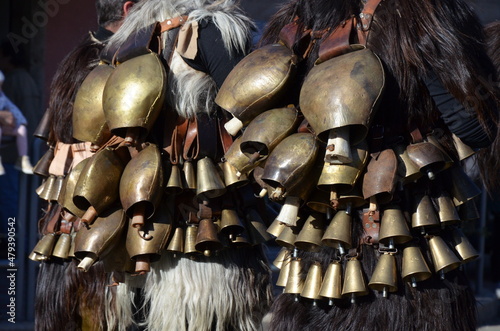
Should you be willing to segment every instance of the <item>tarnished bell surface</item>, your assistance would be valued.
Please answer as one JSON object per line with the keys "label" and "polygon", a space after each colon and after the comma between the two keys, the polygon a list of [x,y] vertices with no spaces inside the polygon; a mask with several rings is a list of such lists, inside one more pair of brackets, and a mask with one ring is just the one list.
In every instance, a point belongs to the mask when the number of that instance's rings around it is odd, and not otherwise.
{"label": "tarnished bell surface", "polygon": [[291,190],[301,182],[311,170],[314,166],[318,152],[319,144],[314,135],[307,133],[296,133],[286,138],[277,145],[268,158],[265,165],[262,180],[275,188],[279,186],[283,187],[287,191]]}
{"label": "tarnished bell surface", "polygon": [[276,285],[280,287],[286,287],[288,280],[289,273],[290,269],[291,262],[291,258],[289,257],[284,261],[279,274],[277,281],[276,280]]}
{"label": "tarnished bell surface", "polygon": [[460,217],[456,208],[450,196],[444,193],[443,193],[434,200],[437,202],[437,211],[439,219],[442,225],[449,225],[460,221]]}
{"label": "tarnished bell surface", "polygon": [[240,145],[241,150],[249,159],[251,163],[265,159],[276,146],[296,129],[299,124],[299,119],[297,110],[293,107],[280,108],[272,109],[264,112],[251,121],[244,131]]}
{"label": "tarnished bell surface", "polygon": [[57,177],[53,175],[50,175],[46,180],[44,183],[44,185],[42,190],[39,194],[39,197],[44,200],[47,200],[47,202],[50,198],[52,193],[50,192],[53,190]]}
{"label": "tarnished bell surface", "polygon": [[110,210],[103,214],[95,220],[93,224],[88,227],[82,226],[76,234],[74,241],[75,246],[74,251],[75,256],[79,259],[84,259],[90,252],[98,257],[106,255],[120,239],[121,235],[125,229],[127,220],[127,218],[122,208],[117,207]]}
{"label": "tarnished bell surface", "polygon": [[124,165],[122,161],[113,150],[106,148],[93,155],[87,162],[81,172],[74,190],[73,199],[74,204],[80,209],[86,210],[90,207],[94,208],[98,214],[102,212],[119,198],[119,191],[120,179],[124,169]]}
{"label": "tarnished bell surface", "polygon": [[453,252],[448,246],[442,238],[438,236],[432,236],[428,241],[434,267],[434,270],[443,274],[455,269],[459,267],[461,263],[457,256]]}
{"label": "tarnished bell surface", "polygon": [[415,246],[409,246],[403,249],[402,268],[401,274],[403,278],[403,281],[411,283],[413,288],[417,286],[417,282],[425,280],[431,277],[432,273],[429,268],[419,247]]}
{"label": "tarnished bell surface", "polygon": [[290,263],[290,267],[287,281],[286,286],[283,293],[294,294],[299,294],[302,292],[304,285],[304,280],[301,275],[302,267],[301,259],[292,259]]}
{"label": "tarnished bell surface", "polygon": [[161,252],[165,247],[169,238],[172,228],[172,216],[169,210],[169,204],[165,201],[163,201],[160,208],[158,208],[154,215],[138,230],[132,226],[132,221],[130,221],[127,233],[126,248],[129,255],[133,259],[140,255],[148,255],[151,262],[158,260],[160,257]]}
{"label": "tarnished bell surface", "polygon": [[223,209],[221,213],[220,226],[220,233],[227,236],[232,240],[236,238],[236,236],[242,234],[245,229],[244,225],[241,220],[237,213],[235,209]]}
{"label": "tarnished bell surface", "polygon": [[335,261],[330,263],[325,274],[319,294],[322,297],[333,299],[342,299],[342,266],[339,262]]}
{"label": "tarnished bell surface", "polygon": [[322,239],[324,245],[336,248],[340,248],[341,246],[345,249],[349,249],[352,245],[352,216],[348,215],[344,210],[339,210],[335,215],[328,226]]}
{"label": "tarnished bell surface", "polygon": [[367,295],[368,293],[360,261],[356,259],[349,259],[346,264],[346,267],[344,275],[344,281],[343,285],[342,294],[344,297],[349,296],[351,297]]}
{"label": "tarnished bell surface", "polygon": [[134,205],[138,203],[143,203],[146,209],[144,216],[149,219],[155,212],[155,210],[161,200],[164,181],[163,176],[163,171],[160,152],[157,146],[153,144],[149,144],[127,163],[120,180],[119,191],[121,203],[128,216],[132,218],[134,210]]}
{"label": "tarnished bell surface", "polygon": [[429,142],[421,142],[419,143],[411,144],[407,146],[406,150],[409,158],[416,164],[420,172],[427,175],[431,180],[434,179],[436,174],[444,170],[448,165],[446,157],[442,150],[436,146]]}
{"label": "tarnished bell surface", "polygon": [[[280,44],[273,44],[265,46],[254,51],[248,55],[236,65],[227,77],[221,87],[215,99],[216,104],[229,112],[245,125],[247,124],[261,112],[272,108],[278,99],[286,90],[286,83],[292,79],[295,69],[295,58],[292,52],[286,47]],[[227,131],[232,134],[231,130]]]}
{"label": "tarnished bell surface", "polygon": [[325,229],[325,220],[323,215],[317,214],[319,215],[310,215],[307,219],[299,233],[294,243],[294,246],[301,250],[313,252],[317,252],[320,251],[322,243],[322,239]]}
{"label": "tarnished bell surface", "polygon": [[394,148],[395,153],[398,160],[398,174],[401,178],[401,181],[403,185],[417,180],[423,176],[422,172],[420,172],[419,168],[409,157],[406,148],[406,146],[402,144],[397,144]]}
{"label": "tarnished bell surface", "polygon": [[335,186],[336,191],[340,193],[347,193],[353,188],[363,171],[368,160],[368,146],[365,140],[358,144],[359,145],[352,146],[352,151],[353,161],[348,164],[335,164],[325,163],[318,181],[318,188],[325,191],[330,192],[331,186]]}
{"label": "tarnished bell surface", "polygon": [[199,224],[196,238],[195,247],[197,251],[203,252],[205,256],[210,256],[212,252],[214,252],[222,249],[224,244],[219,240],[217,232],[217,227],[212,220],[206,219],[202,219]]}
{"label": "tarnished bell surface", "polygon": [[329,196],[329,194],[323,191],[319,190],[314,190],[306,203],[308,207],[315,211],[326,214],[326,213],[333,212],[333,209],[330,203]]}
{"label": "tarnished bell surface", "polygon": [[397,273],[396,260],[393,254],[382,254],[380,256],[375,269],[368,285],[373,290],[382,292],[385,297],[387,292],[393,292],[397,291]]}
{"label": "tarnished bell surface", "polygon": [[416,196],[415,209],[412,215],[412,228],[430,227],[435,226],[439,226],[439,220],[430,198],[428,195]]}
{"label": "tarnished bell surface", "polygon": [[249,162],[249,158],[241,151],[240,146],[242,140],[242,136],[235,139],[227,151],[224,157],[228,163],[232,166],[241,174],[246,175],[259,165],[264,160],[257,160],[256,162],[252,163]]}
{"label": "tarnished bell surface", "polygon": [[63,259],[67,259],[69,255],[69,252],[71,244],[71,238],[69,234],[65,233],[61,233],[54,247],[52,254],[52,256],[57,257]]}
{"label": "tarnished bell surface", "polygon": [[221,168],[216,167],[212,160],[208,156],[197,161],[196,171],[197,184],[196,193],[199,199],[209,199],[219,197],[225,194],[226,190],[225,184],[222,179],[219,170]]}
{"label": "tarnished bell surface", "polygon": [[89,159],[84,159],[73,168],[65,178],[63,184],[61,192],[59,196],[58,202],[63,208],[71,213],[76,216],[81,218],[84,214],[86,210],[78,208],[73,201],[73,196],[76,185],[82,171]]}
{"label": "tarnished bell surface", "polygon": [[378,57],[368,49],[364,49],[335,57],[316,66],[308,74],[303,84],[300,94],[300,109],[316,133],[320,135],[334,128],[350,127],[350,144],[357,144],[366,137],[375,110],[376,104],[383,91],[385,83],[385,78],[382,65]]}
{"label": "tarnished bell surface", "polygon": [[139,128],[141,136],[145,136],[155,121],[164,103],[164,93],[166,81],[166,76],[165,69],[158,55],[153,53],[139,56],[126,61],[115,68],[106,83],[103,94],[103,103],[104,113],[109,127],[112,133],[125,138],[127,128]]}
{"label": "tarnished bell surface", "polygon": [[60,195],[61,191],[63,187],[64,177],[62,176],[57,176],[53,184],[53,187],[50,191],[49,198],[48,200],[52,202],[57,202]]}
{"label": "tarnished bell surface", "polygon": [[412,238],[407,222],[402,211],[399,207],[395,206],[390,206],[384,209],[381,220],[379,237],[379,241],[393,249],[394,244],[402,244],[407,242],[411,240]]}
{"label": "tarnished bell surface", "polygon": [[104,88],[109,77],[113,71],[113,67],[105,64],[100,64],[89,73],[78,90],[75,99],[73,109],[73,137],[78,140],[92,143],[99,146],[110,138],[111,134],[104,114],[103,105],[103,94]]}
{"label": "tarnished bell surface", "polygon": [[49,256],[50,256],[56,243],[56,238],[54,233],[48,233],[43,236],[34,247],[33,252],[39,255],[48,257]]}
{"label": "tarnished bell surface", "polygon": [[318,262],[314,262],[310,267],[304,283],[304,286],[300,294],[302,297],[314,300],[320,299],[321,298],[319,294],[321,288],[322,280],[322,275],[321,264]]}
{"label": "tarnished bell surface", "polygon": [[228,162],[226,161],[227,162],[218,163],[221,168],[223,173],[223,177],[225,185],[227,188],[232,187],[237,188],[245,185],[248,184],[249,180],[246,174],[240,173],[238,171],[235,167]]}
{"label": "tarnished bell surface", "polygon": [[391,201],[394,190],[397,177],[397,159],[393,149],[385,149],[379,153],[376,157],[372,157],[369,162],[364,177],[362,189],[364,198],[367,199],[375,197],[378,203],[387,203]]}
{"label": "tarnished bell surface", "polygon": [[170,240],[166,250],[171,252],[178,253],[183,253],[184,251],[184,238],[185,234],[184,233],[184,229],[181,227],[176,227],[173,235]]}

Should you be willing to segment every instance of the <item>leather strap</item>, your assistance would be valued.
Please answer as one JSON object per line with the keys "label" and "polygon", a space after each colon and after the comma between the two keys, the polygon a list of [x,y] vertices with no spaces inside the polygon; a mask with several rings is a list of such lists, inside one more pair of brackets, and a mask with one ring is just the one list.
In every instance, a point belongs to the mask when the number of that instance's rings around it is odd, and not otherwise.
{"label": "leather strap", "polygon": [[187,15],[182,15],[184,16],[180,16],[164,20],[163,22],[160,22],[161,29],[160,30],[161,33],[171,30],[178,27],[182,25],[187,21],[188,17]]}
{"label": "leather strap", "polygon": [[[182,149],[182,144],[184,141],[186,136],[188,125],[188,120],[180,117],[178,117],[176,126],[172,129],[166,129],[165,132],[172,132],[169,139],[166,139],[170,136],[167,133],[165,136],[166,140],[165,142],[165,146],[164,150],[169,154],[171,164],[180,164],[180,154],[179,154]],[[167,126],[169,121],[166,121]]]}
{"label": "leather strap", "polygon": [[410,134],[412,138],[412,143],[416,143],[423,142],[423,140],[424,140],[420,130],[418,127],[416,127],[412,130],[411,130]]}
{"label": "leather strap", "polygon": [[54,157],[49,167],[49,174],[57,176],[65,176],[71,168],[72,161],[71,148],[71,144],[66,144],[58,141],[54,150]]}
{"label": "leather strap", "polygon": [[296,38],[299,33],[298,17],[295,17],[293,21],[283,27],[279,34],[279,38],[282,44],[283,44],[288,48],[295,51],[301,58],[306,58],[308,54],[312,47],[311,42],[312,44],[312,29],[305,29],[302,31],[300,31],[300,35],[299,40],[294,50],[294,47]]}
{"label": "leather strap", "polygon": [[360,239],[360,244],[373,245],[378,244],[379,240],[380,222],[380,216],[379,211],[370,211],[366,209],[360,211],[361,215],[364,232],[362,237]]}
{"label": "leather strap", "polygon": [[62,211],[62,207],[58,204],[54,204],[56,205],[53,205],[54,210],[51,210],[53,214],[52,213],[52,217],[48,220],[47,225],[45,228],[45,234],[55,233],[57,230],[59,221],[61,217],[60,216]]}
{"label": "leather strap", "polygon": [[192,119],[189,119],[187,128],[186,137],[184,142],[183,159],[190,161],[196,159],[198,155],[199,150],[198,131],[198,121],[196,117]]}
{"label": "leather strap", "polygon": [[346,53],[351,50],[351,34],[353,29],[354,23],[354,18],[350,18],[345,21],[339,26],[321,43],[318,54],[318,59],[316,60],[316,64],[319,64],[327,60],[332,58]]}
{"label": "leather strap", "polygon": [[373,19],[373,16],[377,8],[381,1],[382,0],[368,0],[359,16],[359,19],[356,24],[357,28],[358,36],[358,40],[359,44],[366,45],[368,34],[370,30]]}

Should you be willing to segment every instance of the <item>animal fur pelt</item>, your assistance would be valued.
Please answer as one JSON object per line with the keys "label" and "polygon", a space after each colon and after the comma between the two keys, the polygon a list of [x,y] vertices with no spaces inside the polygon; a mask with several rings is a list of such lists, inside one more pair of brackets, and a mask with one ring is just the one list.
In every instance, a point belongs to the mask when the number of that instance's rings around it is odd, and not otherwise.
{"label": "animal fur pelt", "polygon": [[[458,163],[450,132],[443,122],[425,83],[427,77],[434,73],[445,87],[465,108],[465,112],[474,116],[494,143],[477,155],[482,175],[489,178],[487,184],[491,188],[498,186],[497,166],[498,137],[497,133],[499,104],[498,86],[487,79],[494,70],[486,52],[482,27],[477,17],[464,1],[446,0],[413,2],[404,0],[385,0],[380,3],[374,15],[366,46],[381,59],[385,73],[385,89],[373,124],[384,127],[384,138],[387,144],[391,137],[408,137],[412,127],[416,126],[426,133],[437,127],[445,132],[441,143],[451,156]],[[354,304],[345,299],[334,301],[331,307],[326,300],[309,300],[293,294],[281,294],[273,304],[271,330],[476,330],[475,299],[462,270],[457,269],[446,274],[443,281],[436,275],[412,288],[398,276],[398,290],[384,299],[378,291],[369,290],[368,295],[358,297]],[[321,43],[335,28],[344,24],[349,18],[359,16],[363,1],[293,0],[284,5],[271,20],[264,33],[260,46],[277,42],[283,27],[293,21],[299,26],[292,49],[298,53],[300,39],[306,29],[311,29],[317,37],[307,58],[298,65],[295,84],[288,92],[288,102],[297,103],[303,80],[315,64]],[[393,202],[400,204],[404,210],[411,213],[414,193],[420,190],[430,192],[439,191],[451,182],[444,172],[442,180],[425,180],[405,186],[395,193]],[[303,268],[300,277],[304,280],[311,264],[316,261],[321,263],[323,273],[332,259],[337,259],[338,250],[323,247],[320,252],[297,251]],[[357,250],[366,282],[370,279],[379,257],[376,246],[360,245]],[[364,234],[360,218],[354,218],[352,242],[357,244]],[[424,252],[429,252],[426,235],[413,231],[413,236]],[[401,253],[396,255],[399,270],[401,270]],[[448,228],[436,232],[446,237]]]}

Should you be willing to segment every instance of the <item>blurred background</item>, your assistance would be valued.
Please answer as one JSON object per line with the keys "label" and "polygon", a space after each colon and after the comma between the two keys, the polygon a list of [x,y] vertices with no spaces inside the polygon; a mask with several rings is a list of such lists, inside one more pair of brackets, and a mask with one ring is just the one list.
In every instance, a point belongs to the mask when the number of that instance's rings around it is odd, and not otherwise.
{"label": "blurred background", "polygon": [[[94,1],[58,0],[26,0],[22,1],[2,0],[0,4],[0,39],[8,38],[10,45],[14,47],[17,62],[8,68],[16,71],[18,77],[22,77],[23,88],[16,91],[9,91],[9,96],[21,109],[28,119],[29,153],[33,164],[40,158],[46,147],[43,141],[31,137],[47,106],[50,83],[61,60],[90,31],[94,31],[97,27]],[[40,177],[21,174],[12,167],[16,156],[15,143],[10,137],[1,138],[0,152],[7,174],[0,177],[0,330],[33,330],[33,316],[34,296],[38,264],[26,258],[38,240],[37,222],[40,217],[42,206],[34,190],[42,183]],[[479,300],[481,325],[495,324],[498,320],[498,296],[500,296],[500,250],[494,225],[500,221],[500,206],[483,194],[477,201],[481,208],[482,218],[466,228],[468,236],[482,254],[481,258],[466,266]],[[6,306],[9,301],[7,276],[10,262],[7,258],[8,218],[15,218],[16,222],[15,232],[16,250],[15,266],[17,270],[16,281],[16,324],[7,323]],[[283,1],[271,0],[244,0],[240,2],[244,9],[256,22],[260,30],[271,16]],[[500,19],[500,2],[496,0],[471,0],[470,4],[476,11],[484,24]],[[0,70],[8,64],[3,63],[5,51],[0,51]],[[277,249],[270,245],[269,252],[273,252]],[[254,41],[260,36],[257,32]]]}

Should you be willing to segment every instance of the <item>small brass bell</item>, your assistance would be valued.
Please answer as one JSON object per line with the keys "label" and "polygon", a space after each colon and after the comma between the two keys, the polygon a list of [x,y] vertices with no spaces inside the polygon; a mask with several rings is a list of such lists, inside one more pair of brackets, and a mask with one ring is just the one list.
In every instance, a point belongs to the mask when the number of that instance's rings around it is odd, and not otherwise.
{"label": "small brass bell", "polygon": [[34,132],[33,131],[33,136],[43,140],[46,141],[49,139],[50,129],[51,128],[50,124],[50,114],[48,110],[46,110]]}
{"label": "small brass bell", "polygon": [[358,186],[360,185],[355,185],[353,189],[350,192],[339,195],[337,200],[338,204],[338,209],[345,209],[348,215],[352,215],[353,209],[362,207],[367,204],[367,202],[362,193],[360,188]]}
{"label": "small brass bell", "polygon": [[424,174],[431,180],[435,180],[435,175],[442,171],[446,169],[448,165],[446,157],[440,148],[427,141],[416,143],[408,145],[406,149],[409,157],[418,167],[420,172]]}
{"label": "small brass bell", "polygon": [[415,210],[412,215],[412,228],[421,228],[424,232],[426,227],[430,227],[439,226],[439,220],[436,214],[436,212],[432,204],[430,197],[428,195],[416,196],[416,206]]}
{"label": "small brass bell", "polygon": [[415,246],[409,246],[403,249],[402,268],[402,273],[403,281],[410,282],[412,287],[417,287],[417,282],[426,280],[432,276],[432,272],[431,272],[419,247]]}
{"label": "small brass bell", "polygon": [[352,216],[348,215],[345,210],[339,210],[335,215],[328,226],[322,239],[322,243],[327,246],[332,247],[339,249],[340,253],[344,254],[346,249],[351,248],[352,244]]}
{"label": "small brass bell", "polygon": [[329,298],[330,300],[329,304],[333,306],[333,299],[342,299],[342,266],[339,262],[335,261],[330,263],[328,267],[324,278],[322,284],[319,294],[322,297]]}
{"label": "small brass bell", "polygon": [[53,187],[50,191],[49,197],[49,201],[53,202],[57,202],[58,200],[63,187],[64,179],[64,177],[62,176],[57,176],[54,182]]}
{"label": "small brass bell", "polygon": [[278,220],[276,219],[275,219],[268,228],[267,231],[267,232],[277,238],[286,227],[286,225]]}
{"label": "small brass bell", "polygon": [[50,175],[46,180],[42,190],[40,194],[39,195],[40,198],[44,200],[49,201],[49,200],[52,195],[52,191],[54,188],[54,187],[57,177],[53,175]]}
{"label": "small brass bell", "polygon": [[407,242],[413,238],[409,230],[407,222],[401,209],[395,206],[391,206],[384,209],[381,220],[380,230],[379,237],[379,241],[386,245],[390,249],[395,249],[394,244],[402,244]]}
{"label": "small brass bell", "polygon": [[347,260],[345,272],[342,293],[343,297],[349,296],[351,299],[351,303],[355,303],[355,298],[358,296],[363,296],[368,294],[368,290],[366,286],[360,261],[355,258]]}
{"label": "small brass bell", "polygon": [[291,250],[285,247],[282,247],[277,256],[274,260],[273,263],[273,265],[279,269],[281,269],[285,260],[286,260],[290,257],[291,251]]}
{"label": "small brass bell", "polygon": [[185,244],[184,249],[184,253],[187,254],[200,254],[200,251],[197,250],[195,246],[196,242],[197,234],[198,230],[198,226],[191,224],[186,229],[184,244]]}
{"label": "small brass bell", "polygon": [[420,172],[419,168],[409,157],[406,148],[405,144],[399,144],[394,147],[394,150],[398,159],[398,174],[401,179],[401,183],[404,185],[416,181],[424,175]]}
{"label": "small brass bell", "polygon": [[317,212],[318,212],[326,214],[328,213],[332,213],[333,209],[330,203],[329,196],[329,194],[324,191],[318,189],[313,192],[306,203],[308,207]]}
{"label": "small brass bell", "polygon": [[482,191],[474,182],[465,172],[460,166],[454,166],[449,169],[450,174],[451,178],[451,187],[449,191],[455,205],[458,206],[480,195]]}
{"label": "small brass bell", "polygon": [[480,218],[480,214],[474,199],[471,199],[458,206],[458,210],[460,218],[463,221],[469,221],[476,220]]}
{"label": "small brass bell", "polygon": [[310,267],[302,290],[300,294],[302,297],[314,300],[320,299],[319,293],[321,288],[322,280],[322,270],[321,266],[319,262],[314,262]]}
{"label": "small brass bell", "polygon": [[173,235],[167,247],[167,251],[173,252],[176,253],[183,253],[184,251],[184,229],[181,227],[177,227],[175,230]]}
{"label": "small brass bell", "polygon": [[276,285],[280,287],[286,287],[288,280],[291,262],[291,258],[289,255],[283,262],[278,278],[276,282]]}
{"label": "small brass bell", "polygon": [[171,167],[170,177],[169,178],[167,184],[165,188],[165,192],[168,194],[178,194],[182,192],[183,190],[183,182],[181,174],[181,170],[180,170],[178,165],[174,163]]}
{"label": "small brass bell", "polygon": [[322,242],[322,238],[325,231],[325,221],[324,216],[320,214],[310,215],[306,220],[295,240],[294,246],[301,250],[313,252],[317,252],[320,250]]}
{"label": "small brass bell", "polygon": [[66,210],[78,217],[83,217],[85,210],[80,209],[74,204],[73,199],[73,195],[78,179],[88,160],[89,159],[84,159],[72,168],[70,172],[66,175],[61,192],[59,196],[58,203]]}
{"label": "small brass bell", "polygon": [[428,241],[434,267],[436,273],[439,273],[441,279],[444,279],[444,274],[455,269],[459,267],[461,263],[457,256],[455,255],[442,238],[438,236],[431,236]]}
{"label": "small brass bell", "polygon": [[49,257],[51,256],[54,246],[56,242],[56,238],[54,233],[48,233],[43,236],[38,242],[35,246],[32,252],[42,256]]}
{"label": "small brass bell", "polygon": [[33,169],[33,173],[42,177],[45,178],[50,176],[49,170],[50,164],[52,161],[54,157],[54,148],[53,146],[49,146],[49,148],[42,157],[36,164]]}
{"label": "small brass bell", "polygon": [[249,180],[246,174],[243,174],[238,171],[235,167],[228,162],[221,162],[220,166],[222,170],[225,185],[227,188],[232,187],[240,187],[247,184]]}
{"label": "small brass bell", "polygon": [[189,160],[185,160],[183,166],[184,181],[183,184],[184,187],[190,190],[196,190],[197,188],[197,184],[196,173],[194,169],[193,162]]}
{"label": "small brass bell", "polygon": [[69,252],[71,244],[71,239],[70,234],[65,233],[61,233],[59,237],[58,238],[53,250],[52,255],[53,256],[63,259],[67,259],[69,256]]}
{"label": "small brass bell", "polygon": [[301,278],[302,264],[301,259],[292,259],[290,263],[290,268],[287,281],[285,288],[284,293],[293,294],[300,294],[304,287],[304,279]]}
{"label": "small brass bell", "polygon": [[295,248],[294,244],[297,237],[300,231],[300,228],[296,226],[291,226],[293,227],[286,226],[283,230],[280,235],[276,238],[276,243],[281,246],[286,248],[291,249]]}
{"label": "small brass bell", "polygon": [[[256,169],[260,169],[260,177],[264,169],[259,167],[263,160],[250,163],[248,157],[241,151],[240,146],[242,141],[241,137],[236,138],[231,145],[224,155],[225,163],[228,163],[231,167],[231,171],[235,170],[235,174],[237,178],[242,178],[246,177],[251,171]],[[254,172],[254,177],[259,177],[255,174]]]}
{"label": "small brass bell", "polygon": [[453,142],[458,154],[460,162],[471,156],[475,154],[475,152],[471,147],[467,145],[458,137],[454,134],[452,134]]}
{"label": "small brass bell", "polygon": [[238,248],[244,247],[248,247],[252,246],[252,244],[249,239],[245,232],[242,233],[236,236],[234,240],[230,240],[230,244],[235,247]]}
{"label": "small brass bell", "polygon": [[396,260],[393,254],[385,253],[379,256],[379,260],[373,273],[368,286],[372,289],[376,291],[382,292],[383,297],[387,297],[389,292],[397,292],[397,275]]}
{"label": "small brass bell", "polygon": [[217,233],[217,228],[212,220],[208,219],[202,219],[199,223],[198,228],[195,245],[195,250],[202,252],[205,256],[209,256],[215,251],[221,250],[223,247],[223,245],[219,239]]}
{"label": "small brass bell", "polygon": [[197,161],[197,187],[196,191],[197,195],[200,199],[206,198],[208,199],[215,198],[221,196],[226,192],[226,188],[222,179],[216,167],[211,159],[207,157]]}
{"label": "small brass bell", "polygon": [[47,181],[45,178],[40,185],[35,191],[38,196],[40,197],[40,196],[45,188],[45,185]]}
{"label": "small brass bell", "polygon": [[436,198],[437,202],[437,210],[439,219],[442,226],[449,225],[460,221],[460,217],[456,208],[451,198],[446,194],[442,193],[439,197]]}
{"label": "small brass bell", "polygon": [[479,254],[474,248],[470,242],[464,234],[459,228],[452,229],[452,240],[453,246],[458,255],[464,263],[470,262],[470,261],[474,260],[479,257]]}
{"label": "small brass bell", "polygon": [[222,210],[221,214],[220,225],[220,231],[222,235],[228,236],[230,240],[233,240],[245,230],[245,228],[237,213],[234,209],[227,208]]}

